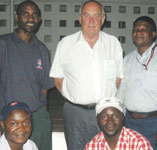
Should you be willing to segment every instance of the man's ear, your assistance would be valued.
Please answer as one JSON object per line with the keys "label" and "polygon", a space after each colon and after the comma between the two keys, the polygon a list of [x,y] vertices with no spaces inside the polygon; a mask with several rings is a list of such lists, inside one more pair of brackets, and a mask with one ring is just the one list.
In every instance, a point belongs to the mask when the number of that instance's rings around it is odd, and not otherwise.
{"label": "man's ear", "polygon": [[82,22],[81,21],[81,13],[78,18],[79,20],[80,26]]}
{"label": "man's ear", "polygon": [[100,25],[103,25],[106,18],[104,15],[102,18],[102,24]]}
{"label": "man's ear", "polygon": [[96,117],[97,121],[98,123],[99,121],[99,115],[98,113]]}
{"label": "man's ear", "polygon": [[19,21],[17,13],[14,17],[15,21],[18,22]]}
{"label": "man's ear", "polygon": [[0,121],[0,137],[3,133],[4,125],[3,121]]}
{"label": "man's ear", "polygon": [[153,38],[154,40],[156,36],[156,32],[153,32]]}
{"label": "man's ear", "polygon": [[2,121],[0,121],[0,125],[2,128],[3,130],[4,128],[4,122]]}

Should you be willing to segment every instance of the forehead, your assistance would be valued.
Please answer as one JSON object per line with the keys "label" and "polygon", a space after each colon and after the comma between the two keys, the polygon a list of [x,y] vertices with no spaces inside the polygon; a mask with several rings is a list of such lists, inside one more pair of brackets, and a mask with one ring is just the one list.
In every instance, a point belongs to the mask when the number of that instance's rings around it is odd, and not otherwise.
{"label": "forehead", "polygon": [[22,5],[19,9],[20,14],[21,13],[25,11],[31,10],[35,11],[39,11],[37,7],[35,5],[29,4],[25,4],[27,5]]}
{"label": "forehead", "polygon": [[86,3],[83,7],[82,12],[89,11],[91,11],[96,12],[94,11],[101,13],[101,9],[100,5],[94,2],[88,2],[90,3]]}
{"label": "forehead", "polygon": [[148,22],[144,21],[140,21],[136,22],[134,27],[143,27],[141,26],[145,27],[150,28],[150,24]]}
{"label": "forehead", "polygon": [[6,120],[15,119],[16,120],[21,119],[25,119],[25,118],[30,116],[30,114],[26,111],[22,109],[15,109],[11,111],[8,116]]}

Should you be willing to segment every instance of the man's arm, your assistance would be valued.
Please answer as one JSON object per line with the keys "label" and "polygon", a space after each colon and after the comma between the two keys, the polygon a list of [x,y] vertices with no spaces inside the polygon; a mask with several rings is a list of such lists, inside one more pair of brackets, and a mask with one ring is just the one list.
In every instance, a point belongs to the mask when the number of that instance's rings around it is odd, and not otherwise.
{"label": "man's arm", "polygon": [[124,81],[124,77],[122,80],[121,78],[121,82],[117,91],[116,96],[118,98],[122,101],[124,102],[125,97],[126,89]]}
{"label": "man's arm", "polygon": [[121,82],[121,78],[116,78],[116,85],[117,89],[118,89]]}
{"label": "man's arm", "polygon": [[3,133],[3,131],[2,124],[3,122],[0,117],[0,137]]}
{"label": "man's arm", "polygon": [[61,94],[62,89],[62,85],[63,81],[64,78],[54,78],[54,82],[56,87]]}
{"label": "man's arm", "polygon": [[[42,92],[45,96],[47,100],[48,97],[47,90],[42,90]],[[47,111],[47,104],[45,107]]]}

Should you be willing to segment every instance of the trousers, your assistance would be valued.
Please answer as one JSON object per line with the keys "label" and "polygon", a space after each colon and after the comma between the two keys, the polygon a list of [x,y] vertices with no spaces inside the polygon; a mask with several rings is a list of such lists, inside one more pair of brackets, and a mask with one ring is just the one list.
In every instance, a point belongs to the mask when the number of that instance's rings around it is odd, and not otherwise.
{"label": "trousers", "polygon": [[46,109],[46,107],[41,107],[40,109],[34,112],[33,113],[33,121],[32,134],[30,138],[32,140],[35,142],[39,150],[52,150],[52,128],[50,116],[49,112]]}
{"label": "trousers", "polygon": [[151,117],[151,118],[149,117],[141,119],[135,119],[131,117],[128,111],[126,111],[125,122],[125,126],[138,132],[145,136],[149,141],[153,148],[153,150],[157,150],[157,117]]}
{"label": "trousers", "polygon": [[68,102],[67,102],[64,104],[63,113],[64,131],[67,147],[68,150],[84,150],[85,145],[91,140],[92,140],[94,136],[100,132],[100,130],[97,122],[95,109],[91,110],[88,110],[78,106],[71,104]]}

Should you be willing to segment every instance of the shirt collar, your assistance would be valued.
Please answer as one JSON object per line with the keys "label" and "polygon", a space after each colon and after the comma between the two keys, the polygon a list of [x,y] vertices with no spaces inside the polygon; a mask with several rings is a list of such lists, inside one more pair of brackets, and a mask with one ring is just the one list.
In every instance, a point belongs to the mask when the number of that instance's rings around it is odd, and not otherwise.
{"label": "shirt collar", "polygon": [[31,45],[34,44],[37,40],[37,38],[34,33],[33,33],[31,41],[31,43],[29,43],[29,44],[24,41],[19,37],[18,32],[17,34],[18,29],[15,29],[13,33],[13,35],[18,42],[21,42],[27,45]]}
{"label": "shirt collar", "polygon": [[[82,32],[81,30],[77,39],[77,42],[86,42],[86,40],[85,40]],[[97,42],[101,42],[102,43],[103,42],[102,38],[102,34],[100,30],[99,35],[99,37],[97,41]]]}
{"label": "shirt collar", "polygon": [[120,137],[119,138],[118,144],[123,144],[121,143],[129,144],[130,138],[131,137],[127,135],[127,128],[125,127],[123,127],[121,133]]}
{"label": "shirt collar", "polygon": [[5,147],[3,148],[8,148],[6,149],[11,150],[10,146],[5,136],[5,134],[4,134],[1,136],[3,144]]}
{"label": "shirt collar", "polygon": [[141,58],[146,58],[150,56],[151,51],[155,44],[155,42],[153,42],[151,46],[144,52],[142,56],[139,54],[137,48],[136,51],[136,56],[139,61]]}
{"label": "shirt collar", "polygon": [[101,144],[106,146],[106,148],[107,146],[109,150],[110,148],[108,144],[102,131],[99,133],[99,138],[97,142],[97,143],[101,143]]}
{"label": "shirt collar", "polygon": [[124,138],[125,140],[124,136],[125,132],[125,127],[123,127],[121,131],[121,133],[119,137],[118,143],[117,144],[120,142],[125,142]]}
{"label": "shirt collar", "polygon": [[[107,146],[109,150],[110,148],[110,147],[107,141],[106,140],[104,135],[102,131],[101,132],[100,137],[98,141],[96,142],[99,143],[100,143],[106,146],[106,148]],[[119,138],[116,145],[116,150],[118,146],[119,148],[119,144],[122,144],[119,142],[126,142],[122,139],[124,138],[122,134],[123,132],[124,134],[124,127],[123,127],[120,134]]]}

